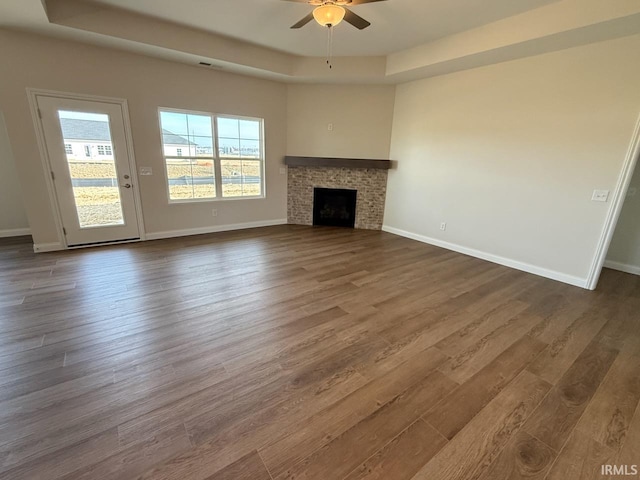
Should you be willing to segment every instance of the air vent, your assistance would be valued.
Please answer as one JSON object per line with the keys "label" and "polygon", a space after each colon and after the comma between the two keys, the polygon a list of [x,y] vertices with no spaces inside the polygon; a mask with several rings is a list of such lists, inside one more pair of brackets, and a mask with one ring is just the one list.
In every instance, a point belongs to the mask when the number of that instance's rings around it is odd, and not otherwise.
{"label": "air vent", "polygon": [[208,62],[199,62],[199,65],[213,69],[220,70],[222,70],[224,67],[220,65],[213,64]]}

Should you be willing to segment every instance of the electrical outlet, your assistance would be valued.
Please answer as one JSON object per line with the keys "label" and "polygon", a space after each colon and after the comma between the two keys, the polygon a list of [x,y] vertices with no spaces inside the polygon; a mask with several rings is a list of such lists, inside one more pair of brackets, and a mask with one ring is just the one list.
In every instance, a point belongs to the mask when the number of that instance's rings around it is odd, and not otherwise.
{"label": "electrical outlet", "polygon": [[217,217],[218,213],[217,209],[212,209],[212,215],[213,217]]}
{"label": "electrical outlet", "polygon": [[285,175],[286,173],[286,167],[280,167],[280,173],[281,175]]}
{"label": "electrical outlet", "polygon": [[440,230],[442,231],[446,231],[447,225],[447,223],[446,222],[442,222],[440,225]]}
{"label": "electrical outlet", "polygon": [[140,175],[143,176],[149,176],[153,175],[152,167],[140,167]]}
{"label": "electrical outlet", "polygon": [[333,123],[329,123],[327,127],[328,131],[331,131],[329,132],[333,131],[334,126]]}
{"label": "electrical outlet", "polygon": [[592,201],[601,202],[607,202],[609,194],[609,190],[594,190],[592,196]]}

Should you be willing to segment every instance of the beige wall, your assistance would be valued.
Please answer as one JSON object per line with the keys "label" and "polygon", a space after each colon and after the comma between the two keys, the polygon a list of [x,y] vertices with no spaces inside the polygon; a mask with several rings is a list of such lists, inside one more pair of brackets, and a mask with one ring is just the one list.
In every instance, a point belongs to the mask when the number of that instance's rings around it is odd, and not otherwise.
{"label": "beige wall", "polygon": [[[383,159],[389,158],[395,89],[393,86],[315,85],[288,85],[288,102],[287,155],[304,156]],[[327,126],[333,123],[333,130],[329,131]]]}
{"label": "beige wall", "polygon": [[[397,88],[391,151],[391,157],[399,161],[398,169],[390,172],[385,223],[388,227],[506,259],[512,263],[546,272],[568,281],[584,279],[587,275],[610,203],[597,203],[590,200],[593,189],[614,190],[640,109],[640,63],[635,60],[640,52],[640,36],[629,37],[405,84]],[[446,231],[440,231],[440,222],[448,222]]]}
{"label": "beige wall", "polygon": [[640,166],[636,166],[636,169],[632,178],[629,191],[631,195],[627,196],[607,255],[607,261],[621,264],[628,271],[640,273]]}
{"label": "beige wall", "polygon": [[15,234],[11,231],[28,229],[29,226],[23,204],[18,177],[15,167],[12,151],[5,125],[4,116],[0,111],[0,237]]}
{"label": "beige wall", "polygon": [[[0,102],[4,111],[25,200],[25,204],[35,243],[58,242],[26,93],[27,87],[128,99],[137,166],[153,166],[154,176],[139,178],[146,231],[150,233],[231,224],[286,219],[286,177],[279,173],[286,147],[286,109],[287,93],[285,85],[269,81],[187,66],[108,49],[0,30],[0,76],[2,83]],[[267,199],[261,200],[240,200],[168,205],[161,152],[157,113],[158,106],[260,117],[265,118]],[[212,217],[212,208],[218,209],[218,217]]]}

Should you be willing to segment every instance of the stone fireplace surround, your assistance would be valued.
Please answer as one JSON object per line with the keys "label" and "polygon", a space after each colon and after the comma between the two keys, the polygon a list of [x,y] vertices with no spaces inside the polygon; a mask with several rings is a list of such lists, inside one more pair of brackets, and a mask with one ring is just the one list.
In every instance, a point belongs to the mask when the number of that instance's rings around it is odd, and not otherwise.
{"label": "stone fireplace surround", "polygon": [[284,158],[288,169],[287,215],[289,224],[308,225],[313,225],[313,202],[314,188],[332,188],[357,190],[357,195],[355,228],[360,229],[378,230],[382,228],[386,194],[388,170],[391,164],[388,160],[345,159],[310,157],[288,157]]}

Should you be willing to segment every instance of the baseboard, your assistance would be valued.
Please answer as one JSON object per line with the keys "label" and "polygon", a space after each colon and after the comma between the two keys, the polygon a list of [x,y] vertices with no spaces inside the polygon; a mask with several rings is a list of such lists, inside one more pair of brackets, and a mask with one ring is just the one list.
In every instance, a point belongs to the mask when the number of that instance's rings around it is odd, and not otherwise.
{"label": "baseboard", "polygon": [[33,249],[35,253],[42,253],[47,252],[60,251],[65,249],[63,245],[59,241],[54,243],[34,244]]}
{"label": "baseboard", "polygon": [[287,224],[287,219],[278,219],[274,220],[260,221],[235,224],[221,225],[187,229],[156,232],[146,234],[146,240],[152,240],[197,235],[220,232],[247,229]]}
{"label": "baseboard", "polygon": [[540,267],[515,260],[503,257],[433,238],[398,229],[387,225],[383,225],[382,230],[386,232],[394,234],[450,250],[522,271],[547,278],[583,288],[588,288],[587,279],[573,276]]}
{"label": "baseboard", "polygon": [[605,260],[604,267],[636,275],[640,275],[640,267],[638,266],[631,265],[613,261]]}
{"label": "baseboard", "polygon": [[21,228],[17,229],[8,229],[0,230],[0,238],[6,238],[13,237],[30,235],[32,233],[31,232],[30,228]]}

